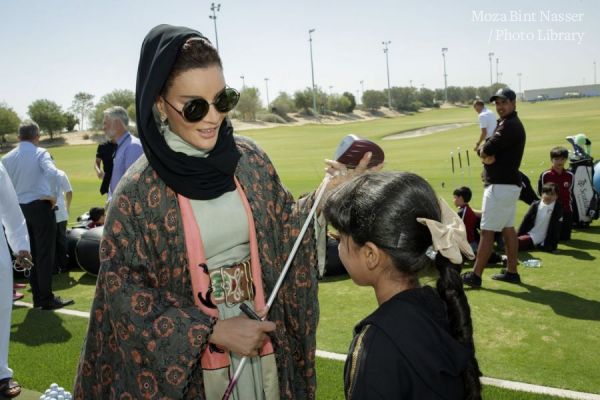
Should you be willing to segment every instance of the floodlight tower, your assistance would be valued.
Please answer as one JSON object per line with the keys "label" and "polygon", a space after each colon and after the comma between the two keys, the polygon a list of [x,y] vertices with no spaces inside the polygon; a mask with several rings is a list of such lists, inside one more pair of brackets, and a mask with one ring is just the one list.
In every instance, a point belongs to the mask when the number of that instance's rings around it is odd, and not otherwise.
{"label": "floodlight tower", "polygon": [[596,70],[596,61],[593,62],[594,70],[594,84],[597,84],[597,80],[596,77],[597,79]]}
{"label": "floodlight tower", "polygon": [[245,77],[246,76],[242,75],[240,77],[242,81],[242,90],[245,89]]}
{"label": "floodlight tower", "polygon": [[449,49],[445,47],[441,49],[443,59],[444,75],[444,89],[445,103],[449,102],[448,101],[447,88],[447,81],[446,64],[446,60],[445,55],[448,50]]}
{"label": "floodlight tower", "polygon": [[267,106],[267,110],[269,113],[270,107],[269,95],[268,88],[268,84],[269,78],[264,78],[266,87],[266,92]]}
{"label": "floodlight tower", "polygon": [[520,73],[517,73],[518,77],[518,82],[519,92],[521,95],[521,100],[523,99],[523,95],[521,87],[521,81],[522,73],[518,72]]}
{"label": "floodlight tower", "polygon": [[494,55],[493,51],[488,53],[490,68],[490,88],[493,84],[493,78],[492,63],[492,59]]}
{"label": "floodlight tower", "polygon": [[217,31],[217,25],[216,21],[217,19],[216,12],[220,12],[220,3],[216,5],[214,4],[216,3],[211,3],[211,10],[213,14],[208,17],[213,20],[214,24],[215,36],[217,51],[219,51],[219,47]]}
{"label": "floodlight tower", "polygon": [[496,83],[499,83],[499,58],[496,58]]}
{"label": "floodlight tower", "polygon": [[384,46],[383,52],[385,53],[386,59],[387,78],[388,88],[388,106],[390,110],[392,109],[391,94],[390,79],[389,72],[388,45],[391,44],[391,41],[381,41]]}
{"label": "floodlight tower", "polygon": [[312,33],[316,30],[314,29],[309,29],[308,33],[309,33],[310,52],[311,60],[311,69],[312,83],[313,105],[313,111],[315,114],[319,114],[318,113],[316,105],[316,90],[314,76],[313,54],[312,49]]}

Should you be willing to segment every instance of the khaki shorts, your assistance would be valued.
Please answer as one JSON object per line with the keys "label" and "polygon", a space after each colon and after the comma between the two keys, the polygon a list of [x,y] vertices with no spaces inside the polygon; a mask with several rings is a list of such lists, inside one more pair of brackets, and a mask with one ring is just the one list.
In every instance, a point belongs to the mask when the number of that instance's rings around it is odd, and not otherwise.
{"label": "khaki shorts", "polygon": [[514,227],[514,223],[516,214],[516,205],[520,195],[521,187],[515,185],[499,184],[493,184],[486,187],[484,191],[482,208],[481,229],[496,232],[500,232],[505,228]]}

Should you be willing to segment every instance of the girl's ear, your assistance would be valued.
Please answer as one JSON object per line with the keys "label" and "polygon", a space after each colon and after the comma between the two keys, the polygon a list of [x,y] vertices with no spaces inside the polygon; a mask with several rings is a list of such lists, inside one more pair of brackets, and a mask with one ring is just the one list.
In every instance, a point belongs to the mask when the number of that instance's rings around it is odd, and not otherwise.
{"label": "girl's ear", "polygon": [[378,246],[373,243],[368,241],[362,246],[361,251],[366,262],[366,265],[369,270],[375,269],[380,263],[383,255],[381,250]]}

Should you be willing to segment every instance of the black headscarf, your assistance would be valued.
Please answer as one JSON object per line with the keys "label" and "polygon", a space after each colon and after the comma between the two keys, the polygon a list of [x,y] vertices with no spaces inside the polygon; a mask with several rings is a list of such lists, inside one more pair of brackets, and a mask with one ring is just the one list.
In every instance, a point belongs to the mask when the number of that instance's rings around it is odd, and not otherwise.
{"label": "black headscarf", "polygon": [[146,156],[150,164],[167,186],[188,198],[204,200],[217,198],[224,193],[235,189],[234,174],[240,155],[234,142],[233,128],[229,119],[225,119],[219,129],[216,145],[206,158],[189,156],[174,151],[169,147],[159,129],[154,118],[153,107],[162,89],[170,74],[180,50],[187,39],[191,37],[204,37],[200,32],[188,28],[165,25],[158,25],[148,33],[142,45],[138,70],[136,88],[136,107],[138,132]]}

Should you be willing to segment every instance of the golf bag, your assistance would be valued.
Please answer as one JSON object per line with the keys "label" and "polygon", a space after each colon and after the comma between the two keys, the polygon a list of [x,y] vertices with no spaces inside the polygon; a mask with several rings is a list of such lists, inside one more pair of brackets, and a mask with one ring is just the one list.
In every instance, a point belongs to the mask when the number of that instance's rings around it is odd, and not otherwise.
{"label": "golf bag", "polygon": [[594,163],[591,154],[591,141],[582,134],[567,137],[567,141],[573,146],[573,152],[569,155],[570,171],[574,174],[573,190],[571,194],[573,207],[573,225],[577,227],[587,227],[594,220],[599,218],[600,214],[599,194],[594,188],[593,184],[594,172]]}

